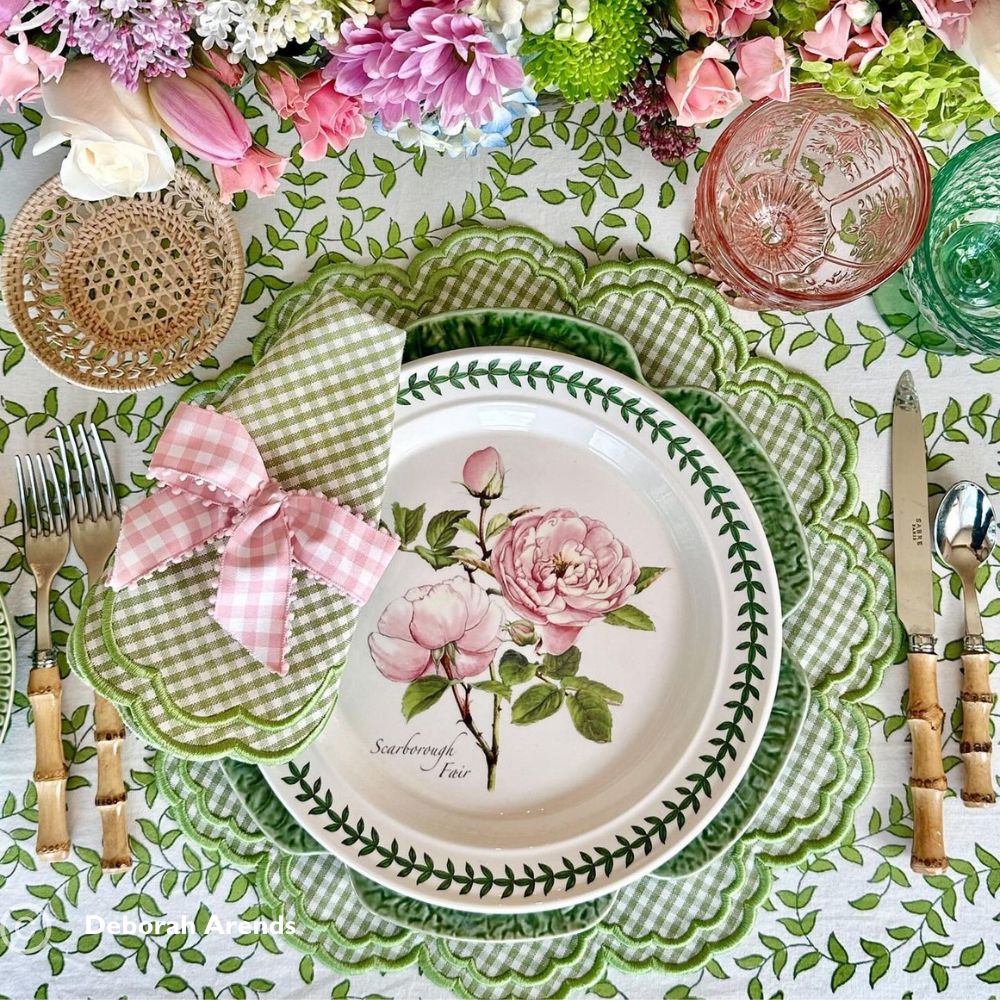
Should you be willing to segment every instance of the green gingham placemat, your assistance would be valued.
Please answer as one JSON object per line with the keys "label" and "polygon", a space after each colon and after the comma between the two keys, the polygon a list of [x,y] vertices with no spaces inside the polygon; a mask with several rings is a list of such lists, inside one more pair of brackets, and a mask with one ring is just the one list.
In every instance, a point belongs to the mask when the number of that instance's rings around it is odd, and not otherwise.
{"label": "green gingham placemat", "polygon": [[[269,672],[220,627],[211,614],[218,571],[218,556],[214,546],[161,570],[132,589],[116,593],[101,585],[90,593],[73,632],[71,663],[91,686],[126,709],[130,724],[149,743],[192,758],[231,756],[261,762],[284,760],[296,755],[321,729],[335,705],[337,685],[358,612],[351,600],[299,572],[292,601],[286,677]],[[329,287],[310,297],[308,308],[282,311],[266,359],[226,394],[217,393],[213,404],[240,419],[258,446],[269,473],[287,489],[321,490],[370,520],[379,518],[404,336],[400,329],[368,315]]]}
{"label": "green gingham placemat", "polygon": [[563,939],[516,944],[465,943],[422,937],[371,915],[356,901],[344,866],[328,856],[287,856],[271,846],[244,810],[218,764],[185,761],[160,753],[155,762],[157,781],[172,803],[172,812],[189,836],[252,871],[259,895],[269,912],[295,918],[296,930],[287,940],[321,961],[349,973],[417,964],[431,980],[465,994],[486,998],[555,996],[600,980],[607,967],[679,971],[703,965],[747,932],[770,887],[772,866],[797,863],[808,853],[840,841],[871,781],[867,722],[856,702],[875,687],[898,642],[898,625],[877,613],[891,599],[890,569],[858,512],[855,438],[850,425],[835,414],[827,393],[815,381],[750,354],[746,338],[715,291],[669,264],[651,260],[586,267],[580,258],[526,229],[469,229],[417,257],[408,267],[336,265],[277,302],[254,353],[263,356],[277,328],[331,286],[394,325],[405,326],[420,317],[479,306],[533,308],[579,316],[620,332],[634,344],[648,380],[655,386],[693,382],[715,390],[729,402],[768,449],[803,520],[814,565],[815,586],[803,605],[785,624],[786,644],[811,679],[812,699],[805,727],[780,780],[740,842],[697,874],[680,880],[644,879],[624,889],[600,927]]}

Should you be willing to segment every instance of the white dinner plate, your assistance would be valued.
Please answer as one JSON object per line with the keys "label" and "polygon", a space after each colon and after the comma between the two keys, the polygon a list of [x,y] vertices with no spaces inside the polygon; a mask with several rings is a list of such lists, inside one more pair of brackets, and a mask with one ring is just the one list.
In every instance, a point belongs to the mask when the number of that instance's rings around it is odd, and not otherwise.
{"label": "white dinner plate", "polygon": [[383,516],[404,542],[369,604],[363,608],[331,722],[315,743],[291,763],[263,769],[268,781],[305,829],[346,864],[402,894],[465,910],[524,911],[557,907],[612,891],[662,863],[704,828],[739,782],[764,731],[778,678],[782,622],[775,573],[762,526],[736,477],[704,435],[658,395],[608,369],[549,352],[514,348],[466,350],[420,360],[403,368]]}

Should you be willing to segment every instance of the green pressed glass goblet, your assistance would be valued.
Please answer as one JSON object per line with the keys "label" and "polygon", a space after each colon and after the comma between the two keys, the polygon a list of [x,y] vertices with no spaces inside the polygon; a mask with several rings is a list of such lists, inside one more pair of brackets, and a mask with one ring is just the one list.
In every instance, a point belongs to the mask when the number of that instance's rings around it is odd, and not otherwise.
{"label": "green pressed glass goblet", "polygon": [[[931,216],[922,242],[902,272],[906,285],[920,318],[915,332],[903,331],[916,346],[939,353],[963,353],[969,351],[986,354],[1000,354],[1000,134],[979,141],[961,152],[946,164],[934,179]],[[885,310],[886,294],[875,298],[881,309]]]}

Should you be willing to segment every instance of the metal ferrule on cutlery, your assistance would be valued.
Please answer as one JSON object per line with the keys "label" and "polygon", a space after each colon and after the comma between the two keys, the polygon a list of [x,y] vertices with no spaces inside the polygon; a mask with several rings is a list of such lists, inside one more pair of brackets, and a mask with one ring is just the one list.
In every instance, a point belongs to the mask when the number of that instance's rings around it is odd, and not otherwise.
{"label": "metal ferrule on cutlery", "polygon": [[898,615],[908,635],[909,703],[907,716],[912,741],[913,755],[910,783],[913,812],[913,838],[911,866],[916,872],[939,873],[948,869],[943,833],[943,800],[947,785],[942,763],[941,742],[945,714],[939,703],[937,684],[937,660],[934,629],[931,523],[928,508],[926,453],[919,402],[911,374],[905,371],[897,386],[893,407],[892,482],[894,512],[894,554]]}

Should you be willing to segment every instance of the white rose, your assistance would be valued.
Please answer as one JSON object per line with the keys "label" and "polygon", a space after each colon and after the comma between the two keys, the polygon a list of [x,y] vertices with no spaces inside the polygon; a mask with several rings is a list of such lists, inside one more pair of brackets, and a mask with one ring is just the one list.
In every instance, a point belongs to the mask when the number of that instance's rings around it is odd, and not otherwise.
{"label": "white rose", "polygon": [[166,186],[174,176],[175,165],[149,101],[144,83],[135,94],[112,83],[108,68],[89,58],[82,58],[67,63],[61,80],[42,85],[42,96],[46,112],[33,153],[39,155],[69,139],[71,147],[61,167],[61,183],[70,195],[86,200],[97,200],[113,196],[129,197],[137,193],[158,190]]}
{"label": "white rose", "polygon": [[980,71],[980,85],[985,98],[1000,112],[1000,0],[979,0],[967,22],[966,41],[958,51],[960,56]]}

